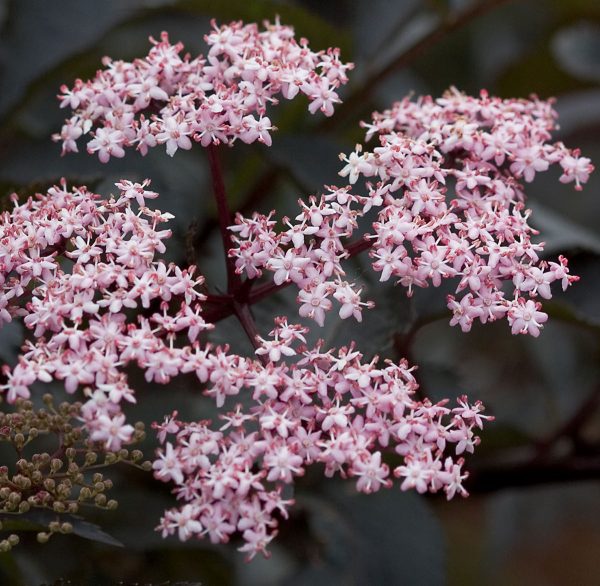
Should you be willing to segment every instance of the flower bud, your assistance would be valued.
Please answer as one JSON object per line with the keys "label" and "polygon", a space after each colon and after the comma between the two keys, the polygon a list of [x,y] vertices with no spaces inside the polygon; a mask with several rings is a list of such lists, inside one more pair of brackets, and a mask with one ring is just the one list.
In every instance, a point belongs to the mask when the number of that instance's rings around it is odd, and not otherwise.
{"label": "flower bud", "polygon": [[65,512],[66,508],[63,502],[59,501],[55,501],[52,506],[54,511],[60,513],[61,513]]}
{"label": "flower bud", "polygon": [[89,500],[92,496],[92,494],[91,490],[87,487],[82,487],[80,491],[78,499],[80,502],[85,500]]}
{"label": "flower bud", "polygon": [[98,458],[97,452],[89,451],[85,453],[85,466],[89,466],[95,464]]}
{"label": "flower bud", "polygon": [[105,454],[104,463],[109,465],[113,464],[118,460],[117,455],[112,452],[109,452]]}
{"label": "flower bud", "polygon": [[8,498],[8,502],[13,505],[17,505],[21,502],[22,498],[21,494],[17,492],[12,492]]}
{"label": "flower bud", "polygon": [[49,533],[43,532],[39,532],[36,537],[38,542],[38,543],[43,544],[47,543],[50,537]]}

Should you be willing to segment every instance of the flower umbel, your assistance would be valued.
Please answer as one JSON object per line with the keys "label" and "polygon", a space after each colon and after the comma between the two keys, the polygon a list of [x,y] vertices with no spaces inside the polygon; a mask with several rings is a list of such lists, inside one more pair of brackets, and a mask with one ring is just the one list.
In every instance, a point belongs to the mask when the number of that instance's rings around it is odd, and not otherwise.
{"label": "flower umbel", "polygon": [[330,117],[340,100],[337,89],[348,81],[346,74],[354,65],[341,62],[338,49],[312,52],[305,39],[296,41],[292,27],[265,22],[263,31],[256,25],[239,22],[218,26],[213,20],[212,31],[204,37],[209,47],[208,55],[193,58],[182,54],[183,43],[171,44],[167,33],[162,34],[160,40],[151,39],[153,46],[147,56],[130,63],[104,58],[104,68],[90,81],[77,80],[73,88],[61,86],[60,104],[73,110],[73,115],[67,119],[60,133],[53,136],[53,140],[62,142],[62,153],[77,152],[77,139],[89,133],[92,137],[87,144],[88,153],[97,154],[101,162],[123,157],[127,148],[134,148],[144,155],[154,146],[163,145],[172,157],[178,149],[190,150],[194,141],[204,146],[223,143],[231,145],[237,140],[247,143],[258,141],[270,147],[272,140],[270,134],[275,128],[267,115],[268,108],[277,104],[281,98],[291,100],[299,93],[308,97],[310,113],[321,112]]}
{"label": "flower umbel", "polygon": [[[179,505],[166,511],[158,527],[163,536],[206,538],[217,544],[239,537],[248,559],[267,550],[294,501],[286,495],[311,466],[352,481],[365,494],[391,488],[467,496],[465,458],[474,451],[487,416],[479,400],[433,401],[424,396],[407,359],[390,360],[364,351],[353,341],[338,349],[312,337],[305,322],[322,327],[335,309],[340,319],[366,320],[373,302],[363,299],[364,284],[347,275],[348,259],[367,250],[378,281],[400,284],[409,297],[419,288],[453,283],[446,301],[451,323],[467,333],[474,324],[506,319],[513,333],[539,336],[548,317],[542,306],[557,282],[564,290],[575,281],[565,258],[547,260],[526,206],[525,185],[556,164],[561,170],[560,181],[581,189],[593,169],[590,160],[552,139],[556,116],[551,101],[502,99],[486,94],[471,98],[451,88],[442,98],[403,99],[363,124],[366,144],[340,156],[345,186],[325,186],[322,193],[300,199],[296,216],[278,218],[276,213],[232,216],[216,146],[259,142],[268,147],[272,144],[270,109],[280,101],[306,95],[309,112],[332,116],[352,64],[341,62],[338,48],[315,52],[287,26],[265,22],[264,27],[238,22],[220,26],[212,21],[206,56],[190,57],[163,32],[145,57],[129,62],[106,59],[94,79],[61,87],[61,106],[73,110],[54,140],[62,142],[63,153],[78,151],[78,140],[87,135],[87,151],[105,162],[162,145],[170,157],[199,143],[206,148],[226,262],[227,292],[212,293],[195,267],[161,261],[171,232],[162,226],[174,216],[147,206],[157,196],[149,182],[118,181],[116,194],[106,198],[83,187],[67,187],[66,182],[20,202],[13,196],[13,209],[0,214],[0,325],[21,319],[27,334],[16,364],[2,366],[0,390],[8,402],[31,411],[29,400],[34,385],[60,382],[66,392],[83,400],[68,414],[77,418],[77,429],[108,454],[123,454],[143,433],[127,421],[126,410],[144,394],[130,385],[132,369],[140,369],[146,382],[164,385],[185,374],[218,409],[213,420],[186,421],[176,410],[154,425],[160,445],[152,467],[156,480],[170,484]],[[297,288],[299,323],[289,315],[276,315],[272,329],[256,323],[250,306],[287,285]],[[218,321],[234,315],[253,346],[254,353],[239,351],[210,337]]]}

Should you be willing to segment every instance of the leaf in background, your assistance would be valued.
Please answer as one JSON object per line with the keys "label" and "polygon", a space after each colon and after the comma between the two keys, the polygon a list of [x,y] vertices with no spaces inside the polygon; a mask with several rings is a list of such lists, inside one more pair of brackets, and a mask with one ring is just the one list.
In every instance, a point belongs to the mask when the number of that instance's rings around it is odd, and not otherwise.
{"label": "leaf in background", "polygon": [[527,204],[533,211],[531,218],[532,223],[541,233],[539,238],[546,243],[545,250],[546,255],[552,255],[571,250],[581,250],[600,254],[600,236],[587,228],[579,225],[569,219],[538,202],[530,199]]}
{"label": "leaf in background", "polygon": [[[591,254],[582,254],[571,258],[570,266],[573,273],[580,277],[580,281],[570,288],[563,294],[557,295],[557,304],[564,307],[563,312],[569,311],[568,315],[558,315],[559,318],[571,323],[576,323],[584,328],[594,328],[597,332],[600,327],[600,274],[600,256]],[[552,318],[552,312],[559,309],[555,309],[553,304],[549,304],[548,311]]]}
{"label": "leaf in background", "polygon": [[402,493],[398,489],[382,490],[371,495],[357,494],[351,483],[329,482],[325,485],[325,495],[321,497],[299,497],[299,503],[305,506],[309,513],[309,522],[316,539],[321,545],[321,555],[286,583],[296,586],[320,586],[334,583],[351,585],[380,584],[409,584],[413,586],[436,586],[444,583],[444,566],[445,562],[443,536],[437,520],[427,506],[424,499],[413,493]]}
{"label": "leaf in background", "polygon": [[480,569],[481,575],[471,583],[482,584],[579,585],[584,586],[596,584],[600,571],[597,553],[600,543],[597,528],[600,523],[600,509],[598,505],[598,485],[592,482],[537,487],[524,491],[506,491],[495,494],[487,500],[486,513],[478,539],[484,541],[487,551],[494,553],[485,557],[486,561]]}
{"label": "leaf in background", "polygon": [[265,153],[275,164],[287,170],[306,193],[302,197],[306,198],[310,193],[322,193],[325,185],[338,184],[342,185],[347,182],[338,175],[340,168],[339,153],[344,150],[349,150],[339,142],[330,138],[317,135],[310,136],[305,134],[296,133],[292,135],[276,137],[276,143]]}
{"label": "leaf in background", "polygon": [[345,320],[338,317],[339,305],[335,302],[331,317],[326,323],[326,337],[327,347],[339,347],[347,344],[351,338],[368,359],[377,353],[381,358],[396,358],[393,346],[394,335],[408,330],[416,318],[416,308],[413,299],[406,297],[406,289],[401,286],[395,286],[392,281],[381,283],[377,280],[378,274],[370,268],[370,261],[366,252],[351,262],[346,262],[347,280],[356,282],[358,288],[362,288],[361,296],[363,301],[373,301],[376,305],[371,309],[364,309],[360,323],[351,317]]}
{"label": "leaf in background", "polygon": [[398,43],[406,45],[422,32],[417,24],[417,17],[422,16],[419,9],[423,8],[422,3],[417,0],[409,0],[401,2],[391,2],[387,0],[373,0],[369,3],[357,2],[353,3],[353,32],[355,40],[357,58],[365,60],[377,54],[377,62],[380,66],[381,53],[390,51],[390,45],[394,45],[396,51],[401,50]]}
{"label": "leaf in background", "polygon": [[100,3],[93,0],[62,0],[59,8],[51,8],[46,0],[19,0],[10,3],[5,25],[3,38],[0,46],[4,55],[2,66],[2,92],[0,96],[0,113],[5,114],[9,108],[17,104],[31,83],[62,62],[76,54],[88,49],[100,40],[108,30],[129,16],[142,5],[141,0],[132,0],[125,3],[118,0],[106,0]]}
{"label": "leaf in background", "polygon": [[221,21],[227,21],[241,19],[247,22],[254,22],[261,23],[265,18],[274,21],[278,15],[282,24],[290,25],[294,27],[297,37],[304,36],[309,39],[312,48],[318,50],[333,46],[339,47],[347,58],[350,53],[350,42],[349,35],[342,29],[329,23],[319,15],[293,3],[274,0],[254,0],[250,3],[246,0],[229,0],[225,2],[218,0],[179,0],[170,5],[169,10],[184,10],[193,13],[202,13]]}
{"label": "leaf in background", "polygon": [[577,78],[587,81],[600,81],[600,24],[582,21],[575,25],[562,29],[555,34],[551,44],[553,55],[562,69]]}
{"label": "leaf in background", "polygon": [[123,544],[115,538],[103,531],[99,526],[84,520],[80,517],[69,514],[59,514],[44,510],[31,510],[26,513],[21,513],[17,515],[7,514],[0,515],[2,519],[4,529],[9,530],[33,530],[37,531],[47,527],[52,521],[58,521],[62,523],[69,522],[73,527],[72,533],[90,540],[112,546],[123,547]]}
{"label": "leaf in background", "polygon": [[[598,376],[598,335],[596,330],[561,321],[558,317],[551,317],[539,338],[511,335],[507,322],[482,325],[476,324],[471,332],[465,334],[443,322],[433,324],[420,331],[413,348],[415,361],[419,366],[418,377],[425,395],[435,399],[466,393],[471,400],[481,399],[489,412],[496,416],[496,422],[509,425],[533,437],[544,437],[571,415],[588,395]],[[489,425],[487,432],[493,433],[495,425]]]}
{"label": "leaf in background", "polygon": [[[594,129],[594,125],[600,125],[600,88],[592,88],[573,92],[561,96],[557,102],[556,107],[559,117],[560,128],[557,134],[559,138],[583,131]],[[593,153],[588,153],[588,148],[582,146],[582,151],[585,151],[587,156],[593,156]],[[596,139],[597,134],[592,139]]]}

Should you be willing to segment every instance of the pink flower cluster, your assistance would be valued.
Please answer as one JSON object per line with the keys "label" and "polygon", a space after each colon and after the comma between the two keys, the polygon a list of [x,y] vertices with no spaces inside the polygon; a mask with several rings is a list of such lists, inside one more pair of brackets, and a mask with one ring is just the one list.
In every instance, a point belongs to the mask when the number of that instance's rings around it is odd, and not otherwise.
{"label": "pink flower cluster", "polygon": [[[361,298],[361,286],[348,279],[342,263],[351,256],[367,249],[381,281],[394,280],[412,294],[415,287],[440,286],[444,279],[454,279],[456,291],[446,299],[455,325],[468,332],[475,320],[484,323],[506,317],[513,332],[537,336],[547,318],[538,300],[551,298],[554,281],[565,288],[575,280],[562,256],[556,263],[540,259],[544,244],[534,242],[522,184],[557,163],[562,169],[561,181],[580,189],[593,169],[590,160],[550,139],[555,117],[550,101],[467,97],[453,89],[440,99],[403,100],[365,124],[367,141],[376,135],[380,142],[369,151],[358,145],[352,154],[340,155],[349,184],[300,201],[299,214],[278,226],[273,214],[238,217],[230,228],[224,189],[215,189],[224,241],[232,240],[227,273],[245,274],[248,281],[230,279],[227,294],[207,296],[193,266],[186,269],[159,260],[170,232],[159,227],[172,216],[146,207],[146,200],[157,196],[145,183],[118,182],[118,195],[107,200],[82,188],[56,187],[0,215],[0,325],[20,316],[31,334],[15,367],[4,367],[1,388],[10,402],[27,397],[34,382],[63,381],[67,393],[84,392],[83,418],[93,439],[115,450],[130,441],[133,433],[121,406],[137,401],[126,371],[136,365],[150,382],[166,384],[181,373],[195,375],[204,394],[216,402],[222,424],[180,421],[176,411],[156,427],[161,445],[153,466],[156,479],[173,484],[180,506],[167,511],[158,526],[164,535],[207,537],[215,544],[241,535],[248,558],[266,550],[293,501],[284,492],[312,463],[322,467],[326,476],[352,477],[359,492],[371,493],[398,483],[401,489],[466,495],[462,454],[473,452],[485,419],[482,405],[461,397],[454,407],[415,396],[418,387],[408,363],[366,358],[352,343],[338,350],[306,345],[307,328],[278,317],[268,337],[261,338],[248,306],[261,297],[249,282],[271,271],[274,284],[261,285],[263,294],[291,282],[298,286],[299,313],[322,326],[335,301],[340,318],[362,320],[362,311],[374,304]],[[272,126],[267,106],[301,93],[309,97],[309,110],[331,116],[351,64],[341,63],[338,49],[314,52],[285,25],[265,23],[265,30],[238,22],[218,27],[213,23],[207,56],[181,56],[183,45],[171,45],[165,32],[146,57],[130,63],[107,59],[94,79],[61,89],[61,105],[75,111],[55,140],[62,141],[63,153],[77,150],[77,139],[89,133],[88,152],[105,162],[133,147],[143,154],[161,143],[170,155],[199,141],[204,146],[258,141],[270,146]],[[211,303],[214,321],[234,313],[256,346],[256,357],[241,356],[209,342],[206,304]],[[400,458],[391,470],[383,452],[394,451]],[[360,178],[365,187],[352,193]]]}
{"label": "pink flower cluster", "polygon": [[91,134],[86,150],[91,154],[96,153],[102,162],[124,156],[126,147],[134,147],[144,156],[150,148],[163,144],[171,157],[178,149],[191,149],[193,140],[203,145],[224,143],[231,144],[238,139],[246,143],[258,141],[271,146],[270,132],[275,129],[266,114],[268,104],[277,104],[279,96],[290,100],[300,93],[308,97],[310,113],[320,111],[331,117],[335,103],[340,102],[336,89],[347,82],[346,73],[353,65],[340,62],[338,48],[313,53],[305,39],[296,41],[291,27],[266,22],[262,32],[256,24],[236,22],[218,27],[213,20],[213,30],[204,38],[210,48],[206,57],[181,56],[183,44],[170,44],[167,33],[163,33],[159,42],[151,39],[154,45],[146,57],[131,62],[104,60],[105,67],[90,81],[77,80],[73,88],[61,86],[61,107],[70,107],[74,113],[53,140],[62,142],[62,152],[77,152],[77,141],[82,135]]}
{"label": "pink flower cluster", "polygon": [[[380,144],[371,151],[364,151],[360,145],[350,155],[339,155],[346,164],[340,172],[353,185],[363,176],[368,196],[352,195],[351,187],[329,188],[326,194],[300,202],[302,212],[292,221],[284,217],[285,229],[277,231],[272,215],[255,214],[250,218],[237,217],[233,230],[236,246],[230,251],[238,270],[253,279],[265,270],[271,271],[276,285],[291,281],[299,286],[300,315],[311,317],[322,325],[334,298],[339,304],[339,317],[361,319],[361,310],[370,303],[362,301],[356,284],[346,282],[342,261],[356,252],[369,248],[373,269],[380,274],[380,281],[395,279],[411,296],[414,287],[439,286],[445,278],[456,281],[455,295],[448,295],[448,307],[453,313],[451,323],[468,332],[476,319],[483,323],[506,317],[513,333],[537,336],[547,318],[538,300],[551,298],[551,284],[558,281],[564,289],[578,278],[570,275],[565,257],[554,263],[539,259],[544,245],[531,240],[537,233],[529,224],[530,211],[525,208],[522,180],[528,182],[555,163],[562,168],[561,183],[573,182],[579,190],[593,169],[589,159],[559,143],[549,143],[556,115],[549,102],[537,100],[505,100],[490,97],[483,91],[478,99],[450,90],[442,99],[420,98],[415,102],[405,99],[383,113],[375,113],[367,129],[367,140],[377,135]],[[372,208],[379,214],[370,228],[358,222]],[[362,232],[362,239],[347,243],[355,232]]]}
{"label": "pink flower cluster", "polygon": [[[118,183],[119,197],[106,200],[82,187],[69,191],[64,184],[26,201],[0,216],[0,326],[15,316],[22,317],[34,340],[26,342],[18,362],[13,368],[3,367],[6,382],[0,386],[10,402],[30,396],[30,387],[36,382],[64,381],[66,392],[73,393],[81,387],[88,399],[83,406],[82,413],[93,440],[104,442],[108,449],[118,449],[132,438],[133,427],[126,423],[120,403],[135,403],[135,392],[129,387],[124,369],[132,362],[145,371],[146,380],[166,383],[181,370],[182,360],[174,342],[183,330],[192,344],[201,332],[213,327],[202,319],[200,302],[206,298],[199,290],[204,278],[194,276],[194,267],[184,270],[155,259],[155,254],[165,252],[164,240],[170,236],[170,231],[157,228],[172,216],[145,208],[145,200],[158,195],[146,189],[149,182],[139,184],[123,181]],[[132,207],[132,199],[141,205],[137,213]]]}
{"label": "pink flower cluster", "polygon": [[[429,400],[417,401],[413,396],[418,386],[407,364],[379,363],[377,356],[368,362],[353,346],[324,351],[321,343],[310,350],[304,345],[306,329],[278,318],[269,339],[262,339],[257,354],[268,358],[265,362],[220,354],[218,363],[200,348],[188,359],[201,382],[210,381],[213,387],[206,391],[221,407],[226,396],[239,396],[245,406],[237,404],[234,410],[220,416],[224,423],[218,430],[210,429],[210,422],[184,423],[174,414],[157,427],[164,446],[154,464],[156,478],[176,484],[175,492],[183,505],[166,512],[160,524],[164,536],[176,533],[184,540],[194,536],[208,536],[213,543],[226,542],[233,534],[241,534],[245,543],[239,548],[251,558],[258,552],[266,553],[266,547],[275,536],[279,518],[287,518],[292,500],[283,500],[282,487],[293,482],[311,464],[323,464],[326,476],[355,477],[357,490],[368,494],[391,486],[397,476],[402,490],[415,489],[420,492],[444,490],[449,500],[457,493],[466,496],[462,458],[455,459],[444,451],[451,446],[456,455],[472,451],[479,440],[474,433],[487,418],[480,403],[470,405],[463,396],[453,410],[446,406],[447,400],[433,405]],[[391,471],[382,458],[382,451],[393,448],[403,461]]]}
{"label": "pink flower cluster", "polygon": [[[286,516],[291,501],[282,500],[281,491],[313,463],[324,464],[325,474],[355,477],[357,490],[369,493],[392,485],[392,476],[400,477],[401,489],[466,495],[461,457],[455,460],[445,450],[451,444],[456,455],[472,451],[478,440],[474,431],[483,425],[482,404],[469,405],[463,397],[455,409],[412,398],[418,386],[407,364],[380,363],[377,356],[367,362],[354,347],[324,350],[321,342],[311,349],[306,348],[305,329],[278,317],[268,339],[258,338],[257,359],[230,354],[229,348],[200,342],[199,335],[213,326],[202,319],[203,277],[194,277],[194,267],[184,270],[156,259],[171,233],[158,227],[171,216],[145,207],[146,200],[157,196],[143,184],[120,181],[118,196],[106,200],[82,187],[68,190],[64,183],[3,213],[0,220],[0,280],[3,300],[2,323],[21,316],[33,339],[25,343],[17,365],[2,369],[6,381],[0,387],[10,402],[29,397],[33,383],[63,381],[67,393],[81,390],[87,398],[81,413],[92,439],[115,451],[132,439],[133,427],[127,423],[121,405],[136,402],[136,393],[128,384],[126,369],[133,364],[144,371],[147,382],[166,384],[181,373],[193,373],[219,408],[234,398],[243,402],[221,417],[225,423],[217,430],[210,429],[210,422],[184,423],[172,417],[157,427],[163,447],[154,465],[156,478],[176,483],[175,493],[186,504],[165,514],[160,526],[166,535],[177,531],[180,538],[208,535],[213,542],[227,541],[233,533],[240,533],[246,543],[240,548],[251,557],[264,550],[276,533],[277,518]],[[404,459],[392,472],[382,460],[382,450],[392,448]],[[176,434],[174,442],[166,442],[167,434]]]}

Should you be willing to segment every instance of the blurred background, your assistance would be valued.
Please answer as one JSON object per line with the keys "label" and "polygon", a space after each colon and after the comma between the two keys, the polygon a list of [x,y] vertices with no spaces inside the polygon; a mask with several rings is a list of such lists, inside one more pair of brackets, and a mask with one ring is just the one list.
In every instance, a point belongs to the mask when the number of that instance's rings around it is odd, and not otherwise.
{"label": "blurred background", "polygon": [[[464,394],[483,401],[497,420],[487,428],[476,456],[468,461],[470,499],[452,501],[391,491],[357,497],[351,486],[310,473],[296,486],[297,509],[274,543],[272,559],[245,563],[234,547],[162,539],[153,531],[163,510],[173,504],[167,487],[143,473],[125,470],[113,475],[120,509],[91,519],[125,545],[120,548],[71,536],[56,536],[44,547],[27,538],[11,554],[0,554],[0,584],[95,584],[184,582],[210,585],[351,584],[587,586],[600,584],[600,172],[596,172],[581,194],[558,182],[558,171],[550,171],[528,186],[529,204],[550,258],[564,252],[582,281],[544,306],[552,318],[539,339],[512,337],[505,323],[476,327],[466,335],[437,318],[444,309],[444,290],[421,290],[409,303],[400,290],[367,282],[368,296],[378,304],[355,334],[370,352],[397,359],[402,354],[418,365],[424,393],[435,398]],[[330,120],[309,116],[302,100],[281,104],[270,117],[279,129],[272,147],[238,145],[224,154],[228,192],[236,210],[293,212],[297,199],[338,181],[339,151],[350,152],[363,135],[357,121],[409,94],[440,94],[451,85],[475,95],[482,87],[501,97],[555,96],[561,124],[556,136],[600,165],[600,2],[594,0],[341,0],[335,1],[219,0],[0,0],[0,198],[44,190],[61,177],[108,195],[116,180],[152,178],[152,188],[161,193],[159,207],[176,215],[168,255],[173,261],[197,263],[214,287],[225,282],[205,157],[200,146],[171,158],[158,148],[144,158],[134,153],[105,165],[85,154],[62,157],[49,136],[60,129],[64,116],[55,97],[61,84],[93,76],[103,55],[131,61],[148,53],[148,36],[166,30],[193,55],[204,51],[203,37],[211,19],[257,21],[279,17],[316,49],[337,45],[356,66],[342,95],[345,103]],[[210,418],[213,407],[185,380],[161,389],[138,383],[142,400],[130,417],[150,422],[177,408],[189,418]],[[14,362],[23,333],[15,326],[1,331],[0,360]],[[293,309],[293,295],[283,294],[256,307],[257,318]],[[334,345],[348,339],[330,319],[321,335]],[[214,338],[219,341],[236,339],[235,323],[221,323]],[[424,326],[407,335],[407,318],[415,313]],[[361,274],[369,259],[361,258],[355,268]],[[151,456],[154,444],[149,439],[145,455]]]}

